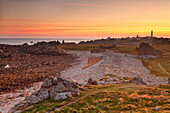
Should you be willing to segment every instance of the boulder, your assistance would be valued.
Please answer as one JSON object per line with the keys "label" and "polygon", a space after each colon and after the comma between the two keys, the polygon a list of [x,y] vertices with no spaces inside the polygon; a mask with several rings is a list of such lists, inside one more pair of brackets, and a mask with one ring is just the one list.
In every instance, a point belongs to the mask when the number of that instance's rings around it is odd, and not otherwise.
{"label": "boulder", "polygon": [[43,83],[40,90],[38,91],[36,91],[29,96],[24,99],[24,101],[22,101],[14,106],[15,107],[10,109],[9,113],[13,113],[23,107],[25,107],[31,104],[35,104],[43,100],[50,98],[56,101],[62,99],[64,99],[69,98],[75,95],[79,95],[79,89],[78,84],[74,83],[73,81],[64,79],[59,77],[57,77],[57,79],[53,77],[48,77]]}
{"label": "boulder", "polygon": [[35,104],[39,102],[40,101],[42,100],[35,95],[31,94],[31,95],[25,98],[25,102],[26,101],[30,104]]}
{"label": "boulder", "polygon": [[38,94],[37,97],[42,100],[47,99],[49,96],[49,90],[47,89],[40,89]]}
{"label": "boulder", "polygon": [[139,58],[148,59],[158,58],[162,56],[162,52],[158,50],[156,50],[152,47],[148,44],[150,43],[141,43],[139,48],[136,48],[136,52],[138,52],[138,54]]}
{"label": "boulder", "polygon": [[45,80],[42,85],[41,87],[44,88],[50,87],[53,83],[53,79],[54,78],[50,77],[46,79]]}
{"label": "boulder", "polygon": [[56,101],[62,99],[64,99],[72,97],[72,94],[69,92],[65,92],[63,93],[56,93],[53,99]]}
{"label": "boulder", "polygon": [[98,85],[97,81],[92,79],[93,78],[89,78],[88,83],[90,85]]}
{"label": "boulder", "polygon": [[146,84],[142,79],[141,77],[136,77],[132,78],[129,82],[129,83],[133,83],[138,84],[146,85]]}

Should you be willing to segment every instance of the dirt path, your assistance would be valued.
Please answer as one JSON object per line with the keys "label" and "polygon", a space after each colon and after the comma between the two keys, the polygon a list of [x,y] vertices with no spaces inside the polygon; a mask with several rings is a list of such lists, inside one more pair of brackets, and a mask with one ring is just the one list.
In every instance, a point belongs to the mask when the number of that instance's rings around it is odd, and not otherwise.
{"label": "dirt path", "polygon": [[[130,78],[139,76],[149,85],[153,85],[168,84],[168,82],[166,78],[158,77],[155,76],[151,74],[151,73],[147,68],[143,66],[143,64],[140,60],[136,59],[136,56],[134,55],[128,55],[120,53],[115,53],[112,51],[108,51],[101,53],[93,53],[92,55],[90,51],[65,51],[68,53],[79,57],[78,61],[71,67],[61,72],[61,75],[66,78],[69,77],[76,82],[81,83],[79,84],[85,85],[90,77],[100,82],[99,80],[105,75],[108,74],[114,74],[118,77],[128,77]],[[98,58],[101,60],[96,63],[92,65],[88,66],[89,64],[88,65],[89,58]],[[82,68],[87,67],[84,69]]]}

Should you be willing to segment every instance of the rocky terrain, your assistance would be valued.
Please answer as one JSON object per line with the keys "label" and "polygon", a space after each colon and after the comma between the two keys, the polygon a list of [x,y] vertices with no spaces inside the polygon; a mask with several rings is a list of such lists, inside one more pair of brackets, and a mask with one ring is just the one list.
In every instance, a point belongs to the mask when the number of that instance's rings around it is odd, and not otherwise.
{"label": "rocky terrain", "polygon": [[[145,68],[140,60],[136,59],[137,55],[129,55],[120,53],[116,53],[111,50],[108,50],[104,51],[97,51],[93,52],[89,51],[65,51],[63,52],[68,54],[64,55],[52,55],[45,55],[49,52],[47,51],[46,51],[40,55],[39,53],[37,54],[28,53],[25,55],[29,55],[30,61],[32,61],[30,64],[34,64],[34,62],[40,63],[41,64],[42,62],[42,68],[41,66],[37,68],[35,67],[30,69],[36,72],[42,69],[46,72],[47,76],[56,75],[56,71],[61,74],[61,78],[63,78],[66,80],[71,79],[75,82],[77,82],[80,86],[99,85],[115,84],[126,83],[133,83],[152,86],[153,85],[163,85],[168,84],[168,80],[167,78],[157,77],[151,74],[151,72],[146,68]],[[0,109],[2,110],[6,110],[6,111],[14,105],[22,100],[27,96],[34,92],[38,92],[34,95],[34,99],[31,96],[32,100],[37,100],[37,96],[38,96],[41,89],[48,89],[48,91],[51,87],[52,86],[57,84],[53,83],[47,87],[43,87],[43,84],[41,87],[41,83],[37,83],[39,84],[34,86],[31,90],[31,88],[19,91],[22,93],[17,93],[5,94],[0,96],[1,100],[1,105]],[[30,76],[27,76],[26,81],[31,81],[28,78],[36,82],[41,78],[37,78],[37,81],[31,78],[35,78],[38,77],[36,74],[30,78],[32,72],[27,70],[26,72],[30,72]],[[11,64],[5,65],[3,66],[6,66],[0,69],[4,70],[10,70],[12,65],[12,67],[14,67],[12,62]],[[51,63],[47,65],[44,65],[43,62],[46,61],[48,62],[55,59],[55,60],[60,57],[61,59],[56,61],[56,63]],[[18,80],[18,78],[16,80],[16,76],[12,75],[12,78],[9,74],[9,79],[4,79],[9,81],[13,80],[13,82],[10,82],[16,84],[14,81]],[[76,57],[78,58],[76,62],[72,62],[72,65],[67,65]],[[23,61],[23,57],[22,58],[21,56],[22,60],[17,60],[20,57],[17,57],[14,59],[19,62]],[[19,76],[22,71],[26,73],[22,70],[18,71],[18,76]],[[5,58],[6,59],[15,58],[14,56]],[[20,82],[16,82],[23,86],[20,84],[24,84],[24,81]],[[33,57],[37,57],[38,58],[34,61],[31,60],[36,58]],[[26,58],[24,61],[29,61]],[[62,95],[61,97],[67,97],[63,95]],[[26,62],[25,64],[29,64],[30,63]],[[57,87],[57,89],[61,88],[62,87]],[[51,72],[55,72],[52,75]],[[41,80],[45,79],[45,77],[41,79]],[[47,83],[48,84],[50,80],[50,78]],[[17,83],[18,88],[20,88],[18,84]],[[8,73],[11,72],[13,71],[8,71]],[[3,84],[7,84],[5,83],[3,81]],[[57,69],[61,69],[62,70],[57,70]],[[62,92],[57,92],[60,93],[64,93]],[[48,59],[51,58],[51,60]],[[40,101],[35,101],[38,102]]]}
{"label": "rocky terrain", "polygon": [[[66,78],[68,77],[82,85],[86,85],[88,81],[89,78],[93,78],[92,79],[97,81],[99,83],[97,84],[101,84],[116,83],[114,84],[120,83],[124,81],[125,83],[125,79],[123,78],[130,79],[135,77],[142,78],[143,82],[147,84],[148,85],[159,85],[168,84],[168,82],[167,78],[157,77],[151,74],[151,72],[146,68],[145,68],[140,60],[136,59],[137,56],[133,55],[128,55],[120,53],[115,53],[112,51],[108,50],[105,52],[96,53],[92,53],[89,51],[67,51],[67,53],[79,56],[79,62],[75,62],[75,63],[72,67],[65,69],[67,70],[62,71],[61,75]],[[88,62],[89,58],[93,58],[92,57],[98,58],[101,60],[100,61],[93,65],[85,69],[82,68],[85,67],[89,65]]]}
{"label": "rocky terrain", "polygon": [[14,45],[16,46],[8,45],[0,45],[1,50],[0,63],[0,94],[8,92],[13,91],[27,87],[29,87],[35,82],[39,82],[44,80],[47,76],[52,75],[56,75],[56,73],[59,73],[67,67],[73,62],[75,58],[72,56],[61,51],[57,49],[57,44],[56,46],[54,42],[48,43],[42,42],[30,46],[25,44],[23,45]]}
{"label": "rocky terrain", "polygon": [[48,76],[54,76],[62,71],[66,68],[72,65],[70,65],[70,64],[75,61],[75,57],[58,50],[57,46],[57,42],[51,42],[47,43],[45,42],[41,42],[33,45],[22,44],[24,45],[8,45],[0,44],[0,97],[0,112],[1,110],[5,113],[9,110],[10,107],[17,103],[24,98],[29,95],[33,92],[39,89],[41,85],[41,81],[45,80]]}
{"label": "rocky terrain", "polygon": [[138,54],[139,58],[148,59],[157,58],[161,57],[163,53],[161,52],[163,51],[157,50],[156,50],[152,47],[148,44],[150,43],[141,43],[139,47],[139,49],[137,46],[136,51],[137,53],[138,51]]}
{"label": "rocky terrain", "polygon": [[[21,101],[13,107],[12,107],[8,113],[20,112],[19,108],[27,107],[27,106],[31,104],[35,104],[39,102],[47,99],[50,98],[53,100],[57,101],[58,100],[69,98],[73,96],[74,95],[79,95],[79,90],[78,85],[70,80],[63,79],[59,77],[49,77],[46,79],[45,80],[41,86],[40,90],[34,92],[30,95],[25,98],[25,99]],[[28,108],[24,108],[26,109]]]}

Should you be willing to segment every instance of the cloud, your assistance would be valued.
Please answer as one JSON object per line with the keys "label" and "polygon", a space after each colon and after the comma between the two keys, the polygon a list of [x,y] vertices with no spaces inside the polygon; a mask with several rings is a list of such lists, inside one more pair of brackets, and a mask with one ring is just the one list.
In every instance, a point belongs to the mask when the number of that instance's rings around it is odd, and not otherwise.
{"label": "cloud", "polygon": [[128,9],[132,8],[130,9],[138,9],[147,10],[154,9],[152,8],[139,8],[135,7],[123,6],[119,6],[109,5],[105,5],[91,4],[74,4],[70,3],[66,3],[64,4],[57,4],[60,5],[64,5],[77,6],[83,6],[96,7],[106,7],[117,8]]}
{"label": "cloud", "polygon": [[62,4],[65,5],[80,6],[90,6],[94,7],[92,6],[99,7],[108,7],[121,8],[128,8],[130,7],[120,6],[107,5],[103,5],[89,4],[75,4],[67,3],[69,4]]}

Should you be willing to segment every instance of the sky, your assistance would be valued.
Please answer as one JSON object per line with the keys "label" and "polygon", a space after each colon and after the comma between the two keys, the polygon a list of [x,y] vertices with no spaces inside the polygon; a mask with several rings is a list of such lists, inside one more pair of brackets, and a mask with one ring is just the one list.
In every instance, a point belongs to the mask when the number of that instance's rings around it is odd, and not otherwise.
{"label": "sky", "polygon": [[137,35],[144,36],[149,36],[151,30],[154,30],[154,36],[161,37],[170,37],[170,0],[0,0],[0,38],[92,38],[115,37],[132,37]]}

